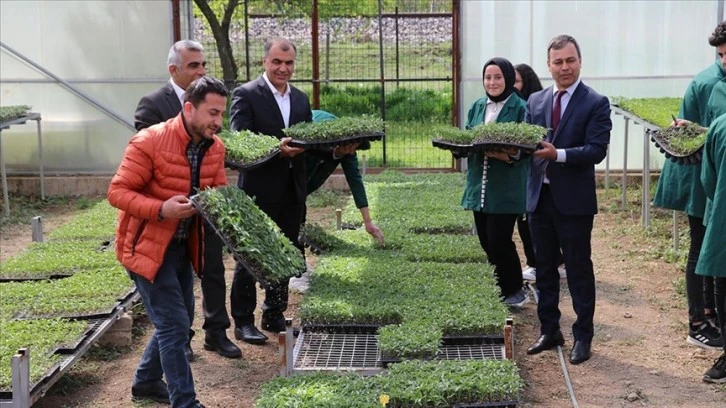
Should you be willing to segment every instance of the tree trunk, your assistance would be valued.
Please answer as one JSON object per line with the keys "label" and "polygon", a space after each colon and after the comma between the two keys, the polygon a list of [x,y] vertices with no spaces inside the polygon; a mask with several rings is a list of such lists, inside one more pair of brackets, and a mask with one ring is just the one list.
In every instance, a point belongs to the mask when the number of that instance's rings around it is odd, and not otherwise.
{"label": "tree trunk", "polygon": [[229,0],[224,10],[224,15],[221,24],[214,12],[210,7],[207,0],[193,0],[197,5],[208,22],[215,40],[220,61],[223,73],[223,80],[227,88],[231,90],[237,85],[238,67],[235,61],[233,51],[229,37],[229,29],[233,13],[235,9],[239,4],[239,0]]}

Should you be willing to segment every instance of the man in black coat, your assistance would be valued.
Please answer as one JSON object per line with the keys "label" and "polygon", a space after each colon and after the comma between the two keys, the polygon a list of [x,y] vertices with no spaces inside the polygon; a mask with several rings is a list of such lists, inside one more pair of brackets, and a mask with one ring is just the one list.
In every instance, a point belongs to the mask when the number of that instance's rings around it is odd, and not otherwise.
{"label": "man in black coat", "polygon": [[[168,68],[171,78],[164,86],[142,98],[139,102],[134,116],[136,129],[140,130],[176,117],[181,110],[184,92],[191,82],[206,74],[206,63],[201,43],[189,40],[182,40],[172,45],[168,57]],[[230,322],[225,305],[226,289],[221,241],[210,226],[205,227],[204,263],[202,278],[203,305],[205,320],[203,326],[205,333],[204,349],[218,352],[222,356],[233,358],[241,358],[241,350],[227,338],[226,329],[230,327]],[[193,353],[188,342],[185,352],[189,360],[193,360]],[[194,309],[189,311],[191,321],[193,321]],[[190,331],[190,341],[194,333]]]}
{"label": "man in black coat", "polygon": [[[281,154],[260,167],[240,175],[238,186],[254,199],[257,206],[275,221],[287,238],[297,245],[300,226],[306,195],[306,176],[303,149],[288,146],[289,139],[284,136],[283,129],[298,123],[312,121],[312,114],[307,95],[288,83],[295,69],[296,47],[290,40],[277,37],[265,42],[263,62],[265,71],[260,77],[234,89],[230,112],[230,126],[232,130],[247,130],[280,138]],[[246,269],[238,263],[235,272],[231,296],[231,308],[235,326],[235,337],[252,344],[264,343],[268,338],[254,326],[254,312],[256,305],[256,292],[255,281]],[[288,297],[288,281],[267,289],[261,324],[262,329],[274,332],[285,331],[283,312],[287,309]]]}

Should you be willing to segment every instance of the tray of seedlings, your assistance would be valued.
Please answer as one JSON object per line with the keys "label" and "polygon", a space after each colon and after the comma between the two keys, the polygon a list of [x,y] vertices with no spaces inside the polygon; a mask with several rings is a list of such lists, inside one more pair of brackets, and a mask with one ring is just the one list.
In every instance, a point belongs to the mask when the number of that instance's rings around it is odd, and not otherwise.
{"label": "tray of seedlings", "polygon": [[243,265],[254,278],[264,287],[268,288],[272,284],[283,282],[290,277],[299,276],[307,269],[302,253],[281,231],[274,221],[255,205],[254,201],[236,186],[226,186],[220,188],[203,190],[191,198],[192,203],[199,212],[214,229],[237,262]]}
{"label": "tray of seedlings", "polygon": [[239,171],[248,171],[259,167],[275,157],[279,154],[279,140],[274,137],[255,133],[247,130],[239,131],[235,131],[225,130],[218,135],[225,145],[226,151],[225,163],[226,167]]}
{"label": "tray of seedlings", "polygon": [[691,124],[687,126],[678,127],[674,126],[657,130],[648,130],[651,139],[664,155],[672,161],[682,164],[701,164],[703,146],[704,146],[708,129],[702,127],[697,124]]}
{"label": "tray of seedlings", "polygon": [[384,124],[381,118],[366,115],[357,117],[345,117],[323,122],[306,122],[297,124],[283,130],[285,135],[292,138],[288,146],[316,149],[327,148],[348,144],[376,141],[384,138]]}
{"label": "tray of seedlings", "polygon": [[543,140],[547,133],[547,129],[543,127],[526,123],[518,123],[508,122],[506,123],[496,123],[482,124],[475,127],[470,131],[473,133],[473,143],[474,149],[481,151],[500,151],[506,149],[514,148],[518,149],[524,153],[530,154],[536,150],[539,142]]}
{"label": "tray of seedlings", "polygon": [[473,149],[473,134],[471,131],[463,130],[457,127],[441,125],[434,128],[433,132],[434,136],[432,140],[432,145],[438,148],[451,151],[456,157],[466,157]]}
{"label": "tray of seedlings", "polygon": [[31,107],[26,105],[12,105],[10,106],[0,106],[0,129],[5,129],[9,127],[12,123],[6,124],[7,122],[11,122],[15,120],[19,119],[32,114],[30,111]]}

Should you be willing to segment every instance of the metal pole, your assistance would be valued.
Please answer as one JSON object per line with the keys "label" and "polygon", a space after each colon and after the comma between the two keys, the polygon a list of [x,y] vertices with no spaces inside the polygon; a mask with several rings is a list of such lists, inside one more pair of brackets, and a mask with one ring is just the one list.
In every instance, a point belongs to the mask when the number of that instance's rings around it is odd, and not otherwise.
{"label": "metal pole", "polygon": [[32,233],[32,242],[44,242],[43,232],[42,221],[42,216],[36,216],[31,219]]}
{"label": "metal pole", "polygon": [[326,85],[329,81],[330,75],[330,68],[329,64],[330,60],[330,25],[329,22],[327,26],[326,39],[326,52],[325,71],[325,75]]}
{"label": "metal pole", "polygon": [[245,28],[245,42],[246,74],[246,82],[250,82],[250,60],[249,37],[249,11],[248,6],[249,0],[244,0],[244,10],[245,18],[244,16]]}
{"label": "metal pole", "polygon": [[649,202],[650,179],[649,146],[650,146],[649,133],[646,128],[644,131],[644,156],[643,169],[642,192],[642,224],[644,228],[648,228],[650,224],[650,200]]}
{"label": "metal pole", "polygon": [[[398,5],[395,8],[395,16],[394,20],[395,30],[395,53],[396,75],[396,79],[398,80],[400,78],[399,69],[399,40],[398,9]],[[397,88],[399,86],[399,82],[397,81],[396,84]]]}
{"label": "metal pole", "polygon": [[78,89],[73,85],[44,68],[31,60],[1,41],[0,42],[0,47],[4,48],[9,52],[26,63],[62,85],[72,93],[101,111],[113,119],[129,128],[135,132],[136,130],[132,123],[128,121],[120,115]]}
{"label": "metal pole", "polygon": [[313,0],[312,5],[312,27],[311,31],[312,41],[312,73],[313,79],[312,84],[313,102],[312,100],[313,109],[320,109],[320,98],[319,67],[320,63],[319,46],[319,27],[318,4],[318,0]]}
{"label": "metal pole", "polygon": [[624,116],[625,123],[624,142],[624,155],[623,159],[622,180],[622,198],[621,196],[622,202],[622,209],[625,209],[627,204],[627,197],[626,199],[627,191],[627,167],[628,145],[629,119],[630,118]]}
{"label": "metal pole", "polygon": [[608,143],[608,148],[606,156],[606,162],[604,187],[607,191],[609,188],[609,183],[610,163],[610,153],[609,145]]}
{"label": "metal pole", "polygon": [[39,118],[36,120],[37,124],[38,141],[39,157],[39,164],[41,199],[45,200],[44,179],[44,162],[42,142],[41,123],[41,119]]}
{"label": "metal pole", "polygon": [[10,213],[8,191],[6,168],[4,158],[4,153],[2,137],[2,132],[0,129],[0,170],[2,181],[3,194],[4,210],[4,215],[7,217]]}
{"label": "metal pole", "polygon": [[[379,62],[380,72],[381,98],[381,116],[384,123],[384,134],[385,132],[386,108],[385,93],[385,86],[384,63],[382,23],[382,0],[378,0],[378,20],[379,42]],[[387,155],[386,151],[387,149],[386,138],[382,138],[383,156],[382,165],[385,167],[387,163]]]}

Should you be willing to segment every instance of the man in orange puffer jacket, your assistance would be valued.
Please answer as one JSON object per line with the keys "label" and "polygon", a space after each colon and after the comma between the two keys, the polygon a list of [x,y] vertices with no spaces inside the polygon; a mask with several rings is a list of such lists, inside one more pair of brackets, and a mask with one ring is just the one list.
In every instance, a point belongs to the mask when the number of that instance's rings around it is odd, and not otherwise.
{"label": "man in orange puffer jacket", "polygon": [[[197,401],[190,365],[184,353],[190,327],[187,304],[193,301],[193,267],[195,271],[202,271],[203,222],[188,198],[200,189],[225,185],[227,181],[224,166],[225,147],[216,134],[221,128],[223,114],[226,108],[227,89],[221,81],[207,77],[203,77],[192,82],[185,92],[183,111],[174,118],[141,131],[130,140],[118,169],[110,184],[108,195],[109,202],[120,210],[116,238],[117,257],[135,282],[149,316],[156,329],[149,341],[136,371],[132,389],[132,400],[149,399],[182,408],[203,406]],[[168,385],[161,379],[165,374]]]}

